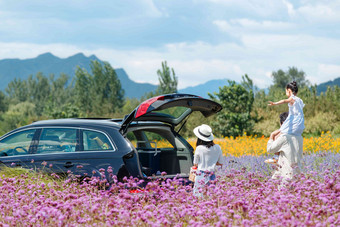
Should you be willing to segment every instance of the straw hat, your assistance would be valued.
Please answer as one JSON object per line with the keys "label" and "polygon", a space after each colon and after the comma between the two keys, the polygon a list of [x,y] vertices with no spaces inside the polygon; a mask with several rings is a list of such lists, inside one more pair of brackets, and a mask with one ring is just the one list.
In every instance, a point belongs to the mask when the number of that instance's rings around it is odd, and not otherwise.
{"label": "straw hat", "polygon": [[214,138],[214,136],[213,136],[211,127],[205,124],[203,124],[195,128],[194,129],[193,131],[196,136],[200,139],[204,141],[212,141]]}

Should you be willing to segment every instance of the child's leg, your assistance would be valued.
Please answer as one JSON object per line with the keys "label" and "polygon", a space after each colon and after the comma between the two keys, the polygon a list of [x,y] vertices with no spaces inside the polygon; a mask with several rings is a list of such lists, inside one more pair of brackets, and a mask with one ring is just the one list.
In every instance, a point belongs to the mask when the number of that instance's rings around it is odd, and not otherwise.
{"label": "child's leg", "polygon": [[269,159],[267,159],[266,158],[265,163],[272,164],[276,164],[278,162],[279,156],[279,152],[275,153],[273,157]]}

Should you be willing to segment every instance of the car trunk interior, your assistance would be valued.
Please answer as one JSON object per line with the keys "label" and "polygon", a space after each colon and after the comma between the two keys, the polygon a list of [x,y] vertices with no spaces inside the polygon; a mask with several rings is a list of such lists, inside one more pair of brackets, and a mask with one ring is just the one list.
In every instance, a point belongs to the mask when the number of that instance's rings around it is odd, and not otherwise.
{"label": "car trunk interior", "polygon": [[142,167],[142,172],[147,176],[156,176],[161,175],[162,172],[165,172],[167,176],[179,175],[184,178],[188,176],[193,159],[192,153],[192,149],[178,137],[176,137],[170,127],[164,126],[163,127],[157,126],[139,126],[137,127],[132,127],[128,130],[127,137],[137,150],[140,163]]}

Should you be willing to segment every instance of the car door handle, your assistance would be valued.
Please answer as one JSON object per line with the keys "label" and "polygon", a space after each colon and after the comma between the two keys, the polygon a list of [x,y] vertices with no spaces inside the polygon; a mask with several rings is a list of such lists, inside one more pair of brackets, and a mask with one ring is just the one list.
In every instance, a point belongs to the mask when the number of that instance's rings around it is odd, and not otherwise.
{"label": "car door handle", "polygon": [[75,165],[71,162],[66,162],[64,165],[65,168],[69,168],[74,166]]}

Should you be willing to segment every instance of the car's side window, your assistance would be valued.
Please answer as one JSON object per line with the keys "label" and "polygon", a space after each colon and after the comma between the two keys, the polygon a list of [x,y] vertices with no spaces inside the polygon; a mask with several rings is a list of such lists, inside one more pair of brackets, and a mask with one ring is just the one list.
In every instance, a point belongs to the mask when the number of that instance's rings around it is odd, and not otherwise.
{"label": "car's side window", "polygon": [[31,130],[26,130],[15,133],[7,137],[0,141],[0,156],[8,156],[19,155],[23,155],[27,154],[31,143],[33,139],[34,134],[36,130],[34,129],[29,129]]}
{"label": "car's side window", "polygon": [[88,130],[83,130],[83,143],[84,151],[98,151],[109,150],[113,150],[113,148],[107,136],[101,132]]}
{"label": "car's side window", "polygon": [[77,136],[76,129],[66,128],[44,128],[41,133],[37,150],[36,154],[47,153],[72,152],[75,152],[77,143]]}

